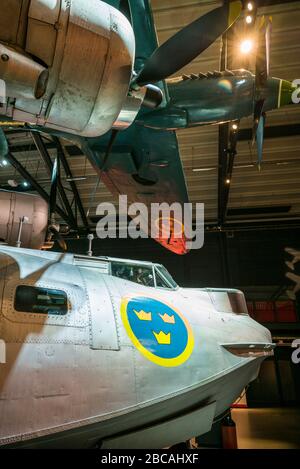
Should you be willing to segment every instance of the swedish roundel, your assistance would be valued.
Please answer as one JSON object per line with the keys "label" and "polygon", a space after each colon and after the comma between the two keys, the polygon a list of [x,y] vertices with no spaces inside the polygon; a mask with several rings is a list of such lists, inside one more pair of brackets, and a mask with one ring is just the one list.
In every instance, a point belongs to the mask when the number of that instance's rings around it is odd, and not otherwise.
{"label": "swedish roundel", "polygon": [[194,340],[192,330],[187,320],[182,313],[165,303],[151,297],[133,296],[123,298],[121,309],[123,323],[128,334],[135,347],[147,358],[160,366],[171,367],[179,366],[189,358],[193,350],[194,344]]}

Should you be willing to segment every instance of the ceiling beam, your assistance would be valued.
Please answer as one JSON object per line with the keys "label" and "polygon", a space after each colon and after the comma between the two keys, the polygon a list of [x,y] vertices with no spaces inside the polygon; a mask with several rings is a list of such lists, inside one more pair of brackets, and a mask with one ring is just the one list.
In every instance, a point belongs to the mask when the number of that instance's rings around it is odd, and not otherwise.
{"label": "ceiling beam", "polygon": [[[9,162],[24,179],[29,182],[33,189],[49,204],[50,202],[50,197],[46,191],[42,187],[31,175],[26,169],[14,156],[10,151],[6,157]],[[57,206],[56,209],[57,214],[69,225],[71,225],[71,221],[69,215],[66,214],[61,208]]]}
{"label": "ceiling beam", "polygon": [[[50,156],[46,148],[43,140],[40,134],[32,131],[31,135],[38,151],[48,170],[50,177],[52,176],[53,164]],[[58,188],[61,200],[67,213],[72,221],[71,228],[78,229],[77,221],[74,216],[71,206],[67,197],[60,178],[59,177],[58,184]]]}
{"label": "ceiling beam", "polygon": [[74,197],[76,205],[79,211],[84,227],[89,231],[89,223],[82,203],[80,195],[78,191],[77,186],[74,180],[72,172],[66,157],[65,151],[68,151],[67,148],[64,148],[60,141],[58,137],[53,137],[53,140],[57,148],[58,154],[63,166],[66,176],[69,181]]}

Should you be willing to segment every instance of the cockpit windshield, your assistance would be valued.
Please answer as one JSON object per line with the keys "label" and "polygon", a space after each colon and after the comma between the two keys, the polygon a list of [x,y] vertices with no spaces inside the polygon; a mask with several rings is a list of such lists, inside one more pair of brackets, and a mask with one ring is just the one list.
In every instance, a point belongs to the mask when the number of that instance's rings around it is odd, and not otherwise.
{"label": "cockpit windshield", "polygon": [[111,275],[121,279],[133,282],[144,286],[156,288],[172,289],[176,289],[177,285],[167,270],[162,265],[142,264],[118,261],[111,261]]}
{"label": "cockpit windshield", "polygon": [[156,275],[156,281],[157,287],[166,288],[176,289],[177,288],[177,284],[176,283],[170,274],[164,266],[160,265],[156,265],[155,267]]}
{"label": "cockpit windshield", "polygon": [[142,265],[119,262],[111,262],[111,274],[116,277],[129,281],[142,285],[150,287],[155,287],[154,279],[153,270],[152,266],[148,266]]}

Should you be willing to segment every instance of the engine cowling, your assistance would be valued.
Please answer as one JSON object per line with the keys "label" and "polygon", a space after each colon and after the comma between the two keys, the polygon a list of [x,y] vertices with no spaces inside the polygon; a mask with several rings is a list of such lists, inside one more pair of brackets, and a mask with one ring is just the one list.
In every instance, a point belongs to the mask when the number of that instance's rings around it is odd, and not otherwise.
{"label": "engine cowling", "polygon": [[[5,15],[8,21],[13,19],[13,29],[23,31],[23,35],[14,35],[5,30],[0,31],[1,50],[0,59],[0,79],[6,80],[8,100],[0,112],[14,120],[42,126],[86,137],[93,137],[102,135],[112,128],[115,123],[123,128],[131,124],[144,98],[143,93],[129,102],[128,91],[132,76],[135,53],[135,40],[132,28],[127,19],[116,9],[101,0],[34,0],[22,2],[18,1],[4,0],[1,24]],[[127,108],[131,110],[133,105],[134,111],[128,123]],[[126,118],[122,118],[125,110]]]}

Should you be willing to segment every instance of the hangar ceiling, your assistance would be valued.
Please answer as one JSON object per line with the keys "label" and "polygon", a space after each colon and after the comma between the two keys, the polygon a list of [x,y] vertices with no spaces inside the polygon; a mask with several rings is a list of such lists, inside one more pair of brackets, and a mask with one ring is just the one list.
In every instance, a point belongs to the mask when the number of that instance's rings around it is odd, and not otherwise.
{"label": "hangar ceiling", "polygon": [[[229,196],[227,222],[243,218],[264,220],[268,217],[273,218],[287,218],[300,216],[300,126],[291,127],[295,134],[289,137],[281,137],[287,127],[300,123],[300,106],[287,107],[267,114],[267,127],[274,127],[274,132],[268,133],[272,138],[265,138],[264,164],[260,173],[255,165],[257,156],[248,137],[238,142],[238,154],[235,161]],[[205,202],[206,221],[210,223],[218,223],[218,156],[219,130],[217,126],[211,126],[178,131],[178,138],[190,196],[192,202]],[[300,76],[300,60],[298,52],[298,43],[300,36],[300,2],[285,2],[259,8],[259,15],[268,15],[273,17],[273,28],[271,46],[271,75],[277,77],[292,81]],[[152,0],[159,40],[164,41],[178,30],[201,14],[221,3],[214,1],[184,0]],[[221,41],[217,41],[197,59],[182,71],[187,74],[219,70]],[[241,129],[251,129],[253,120],[248,119],[241,122]],[[240,56],[236,53],[233,58],[233,68],[240,68]]]}
{"label": "hangar ceiling", "polygon": [[[223,209],[223,221],[220,217],[220,187],[225,183],[220,177],[219,140],[219,126],[214,126],[190,129],[178,132],[179,145],[191,201],[205,203],[206,223],[214,227],[224,224],[231,228],[249,223],[257,222],[260,226],[268,221],[274,223],[285,222],[300,223],[300,107],[295,105],[268,113],[263,166],[259,173],[256,164],[256,150],[250,146],[252,119],[242,121],[237,155],[234,162],[233,173],[229,190],[228,204]],[[271,75],[292,81],[300,76],[300,58],[298,53],[300,33],[300,1],[282,2],[268,0],[262,3],[269,5],[259,9],[259,15],[265,14],[273,17],[271,64]],[[61,150],[65,155],[69,168],[64,168],[62,180],[71,207],[75,206],[74,194],[70,185],[70,178],[76,185],[81,203],[77,200],[79,225],[85,225],[84,214],[89,210],[90,215],[94,215],[96,206],[102,201],[112,201],[112,196],[103,184],[97,186],[98,177],[85,157],[67,142],[62,142]],[[155,21],[160,44],[188,23],[217,6],[220,2],[209,0],[152,0]],[[11,151],[14,156],[37,181],[44,190],[49,191],[50,179],[48,168],[30,133],[11,131],[8,134]],[[219,70],[221,41],[218,41],[197,59],[181,72],[187,74]],[[10,165],[0,167],[0,187],[9,188],[8,181],[14,180],[20,184],[26,180]],[[56,149],[49,137],[44,136],[43,141],[51,157],[55,157]],[[241,68],[241,60],[233,46],[231,59],[233,68]]]}

